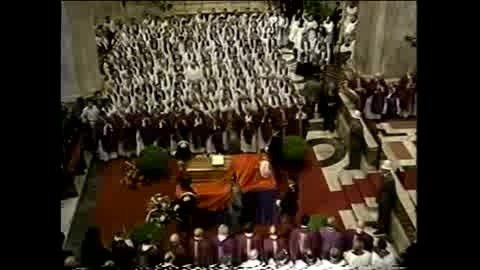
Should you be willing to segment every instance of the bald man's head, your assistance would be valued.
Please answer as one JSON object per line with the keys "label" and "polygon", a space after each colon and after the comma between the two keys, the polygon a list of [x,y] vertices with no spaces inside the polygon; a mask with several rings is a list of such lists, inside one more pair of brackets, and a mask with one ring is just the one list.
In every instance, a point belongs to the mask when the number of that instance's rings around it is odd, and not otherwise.
{"label": "bald man's head", "polygon": [[178,234],[176,233],[172,233],[169,239],[169,241],[172,243],[178,243],[180,240],[180,238]]}
{"label": "bald man's head", "polygon": [[202,228],[197,228],[193,231],[195,232],[193,233],[195,237],[203,237],[203,234],[204,232]]}
{"label": "bald man's head", "polygon": [[227,225],[223,224],[221,224],[218,228],[218,234],[221,235],[228,235],[229,233],[229,227]]}

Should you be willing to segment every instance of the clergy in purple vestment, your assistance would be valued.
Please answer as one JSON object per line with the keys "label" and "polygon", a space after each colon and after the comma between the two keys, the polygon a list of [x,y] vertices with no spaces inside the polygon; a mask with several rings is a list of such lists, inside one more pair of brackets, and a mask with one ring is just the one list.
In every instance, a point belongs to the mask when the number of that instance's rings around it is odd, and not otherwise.
{"label": "clergy in purple vestment", "polygon": [[341,251],[343,247],[343,234],[336,229],[336,221],[334,217],[329,217],[327,221],[327,225],[319,230],[318,236],[321,244],[320,251],[320,257],[324,258],[328,257],[331,249],[336,248]]}
{"label": "clergy in purple vestment", "polygon": [[305,256],[308,249],[312,251],[316,250],[315,246],[316,238],[314,233],[309,230],[308,226],[309,220],[309,216],[304,215],[301,220],[300,226],[292,231],[290,235],[289,244],[289,252],[292,260],[296,260],[303,259]]}
{"label": "clergy in purple vestment", "polygon": [[343,238],[344,250],[348,250],[352,249],[353,244],[353,240],[358,237],[363,239],[364,246],[365,250],[370,251],[372,251],[373,247],[373,237],[368,234],[364,231],[365,226],[364,222],[360,221],[359,221],[357,225],[357,228],[353,230],[352,229],[344,231]]}
{"label": "clergy in purple vestment", "polygon": [[237,245],[236,250],[237,256],[236,256],[240,263],[246,261],[250,252],[254,249],[258,250],[260,254],[262,254],[261,250],[262,246],[262,240],[260,236],[255,233],[254,226],[252,223],[247,223],[244,227],[244,232],[237,236]]}
{"label": "clergy in purple vestment", "polygon": [[230,264],[235,254],[235,239],[230,236],[228,225],[223,224],[218,227],[218,231],[216,235],[211,239],[212,244],[214,248],[214,263],[221,264]]}
{"label": "clergy in purple vestment", "polygon": [[267,261],[271,259],[275,259],[277,255],[280,251],[288,249],[288,245],[286,239],[277,234],[277,229],[275,225],[271,225],[269,230],[269,234],[263,241],[263,258],[266,262]]}
{"label": "clergy in purple vestment", "polygon": [[204,238],[204,231],[200,228],[196,228],[194,231],[194,237],[190,240],[189,249],[189,254],[194,265],[204,266],[208,266],[214,262],[213,246],[209,239]]}

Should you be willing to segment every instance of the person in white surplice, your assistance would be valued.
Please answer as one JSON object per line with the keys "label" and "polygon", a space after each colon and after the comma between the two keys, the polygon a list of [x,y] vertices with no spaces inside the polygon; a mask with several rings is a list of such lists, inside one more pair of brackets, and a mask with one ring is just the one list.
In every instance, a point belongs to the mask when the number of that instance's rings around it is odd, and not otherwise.
{"label": "person in white surplice", "polygon": [[364,249],[364,243],[363,239],[359,237],[355,237],[353,244],[352,250],[345,252],[345,253],[344,257],[350,267],[362,267],[371,265],[372,254]]}

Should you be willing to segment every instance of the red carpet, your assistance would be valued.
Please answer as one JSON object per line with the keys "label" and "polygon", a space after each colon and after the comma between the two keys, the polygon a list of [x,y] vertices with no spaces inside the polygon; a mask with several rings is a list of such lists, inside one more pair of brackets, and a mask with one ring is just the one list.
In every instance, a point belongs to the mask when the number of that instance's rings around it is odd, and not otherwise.
{"label": "red carpet", "polygon": [[[97,191],[97,199],[96,208],[93,218],[95,223],[100,228],[105,241],[110,241],[111,237],[113,233],[125,229],[130,229],[133,225],[138,224],[143,222],[146,214],[145,211],[148,199],[154,194],[159,192],[173,196],[175,191],[175,184],[166,180],[160,183],[144,187],[138,190],[132,190],[121,184],[120,180],[126,172],[122,160],[115,160],[106,165],[103,171],[100,175],[103,181],[101,190]],[[361,193],[352,186],[353,190],[330,192],[327,184],[318,162],[315,158],[312,147],[308,147],[306,155],[306,165],[304,170],[299,177],[299,217],[303,214],[317,214],[325,216],[335,216],[341,228],[344,228],[343,224],[339,215],[338,210],[347,209],[351,208],[350,201],[355,202],[361,199]],[[280,183],[280,190],[284,190],[286,187],[285,183]],[[268,229],[262,227],[261,231]]]}
{"label": "red carpet", "polygon": [[343,191],[331,192],[329,189],[319,163],[316,159],[312,149],[310,146],[307,150],[306,157],[307,163],[304,171],[299,178],[299,216],[303,214],[318,214],[326,217],[331,216],[335,216],[341,228],[344,228],[343,224],[337,210],[350,209],[351,207]]}
{"label": "red carpet", "polygon": [[102,179],[101,190],[97,190],[97,198],[95,214],[95,223],[100,229],[105,240],[109,241],[113,233],[125,229],[130,229],[133,225],[142,223],[145,220],[147,203],[150,197],[154,194],[159,192],[173,195],[175,190],[175,185],[167,180],[151,186],[145,186],[138,190],[133,190],[129,189],[124,185],[120,184],[120,180],[126,172],[122,160],[116,160],[107,164],[100,176]]}

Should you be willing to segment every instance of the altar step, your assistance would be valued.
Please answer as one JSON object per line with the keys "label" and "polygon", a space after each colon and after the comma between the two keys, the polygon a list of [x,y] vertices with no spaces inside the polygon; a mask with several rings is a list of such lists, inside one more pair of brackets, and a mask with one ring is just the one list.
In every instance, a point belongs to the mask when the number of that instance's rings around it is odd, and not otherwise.
{"label": "altar step", "polygon": [[[355,228],[357,221],[363,221],[367,223],[376,222],[378,215],[378,205],[376,202],[376,195],[380,192],[382,183],[382,174],[375,172],[366,174],[362,171],[358,170],[353,170],[349,171],[342,171],[339,175],[338,180],[345,195],[347,201],[351,208],[339,211],[343,222],[346,229]],[[391,235],[397,249],[402,250],[412,242],[416,236],[416,213],[412,214],[411,209],[412,204],[408,204],[406,191],[401,188],[397,188],[398,198],[393,212],[392,229]]]}

